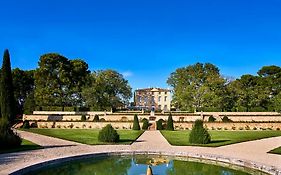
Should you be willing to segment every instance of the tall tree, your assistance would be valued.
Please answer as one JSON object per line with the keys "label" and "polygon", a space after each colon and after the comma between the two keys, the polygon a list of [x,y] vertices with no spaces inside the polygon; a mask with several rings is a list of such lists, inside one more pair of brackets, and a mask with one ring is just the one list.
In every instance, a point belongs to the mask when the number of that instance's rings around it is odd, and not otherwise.
{"label": "tall tree", "polygon": [[28,71],[24,71],[18,68],[14,69],[13,69],[12,73],[13,81],[14,93],[18,109],[17,112],[17,114],[22,114],[23,112],[23,108],[25,101],[27,97],[34,89],[34,71],[32,70]]}
{"label": "tall tree", "polygon": [[40,56],[39,67],[35,73],[35,100],[37,105],[42,106],[61,106],[63,111],[65,106],[69,105],[70,92],[71,86],[71,65],[69,60],[65,57],[55,53],[51,53]]}
{"label": "tall tree", "polygon": [[110,108],[115,109],[124,105],[125,104],[127,104],[132,95],[131,88],[128,83],[128,81],[123,78],[122,74],[119,73],[113,70],[103,70],[105,71],[100,71],[94,72],[91,74],[90,83],[88,86],[83,89],[83,96],[87,105],[93,107],[97,110],[104,110]]}
{"label": "tall tree", "polygon": [[208,63],[204,64],[200,63],[195,63],[197,64],[192,65],[182,68],[177,69],[176,71],[171,74],[167,81],[168,84],[173,87],[174,93],[173,103],[179,108],[183,110],[195,110],[197,111],[206,108],[224,108],[223,105],[224,100],[223,95],[226,81],[223,79],[219,72],[219,69],[215,65]]}
{"label": "tall tree", "polygon": [[71,94],[71,100],[72,106],[81,106],[83,105],[82,90],[89,80],[90,71],[88,69],[88,64],[84,61],[80,59],[73,59],[75,60],[70,60],[71,68],[71,88],[70,86]]}
{"label": "tall tree", "polygon": [[2,99],[0,100],[1,106],[1,114],[2,118],[3,118],[11,123],[15,120],[15,107],[14,90],[12,80],[12,76],[10,58],[9,52],[10,51],[6,50],[4,52],[2,68],[1,79],[0,98]]}

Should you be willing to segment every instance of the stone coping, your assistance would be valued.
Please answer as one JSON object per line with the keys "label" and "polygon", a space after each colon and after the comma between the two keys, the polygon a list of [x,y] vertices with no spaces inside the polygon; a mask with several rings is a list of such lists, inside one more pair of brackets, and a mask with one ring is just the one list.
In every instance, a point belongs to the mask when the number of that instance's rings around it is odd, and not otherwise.
{"label": "stone coping", "polygon": [[206,161],[202,163],[209,163],[213,162],[218,163],[224,163],[230,165],[234,165],[238,167],[244,167],[259,171],[265,173],[275,175],[281,175],[281,169],[278,169],[273,166],[270,166],[255,162],[247,160],[237,159],[238,158],[227,157],[219,155],[209,154],[203,154],[187,152],[180,152],[158,151],[136,151],[124,150],[122,151],[104,152],[81,154],[81,155],[65,157],[57,159],[53,159],[41,162],[15,171],[10,174],[13,175],[19,175],[33,171],[43,168],[47,166],[58,165],[56,164],[64,163],[75,160],[86,159],[88,158],[99,157],[125,155],[156,155],[176,157],[187,158],[191,158],[204,161]]}

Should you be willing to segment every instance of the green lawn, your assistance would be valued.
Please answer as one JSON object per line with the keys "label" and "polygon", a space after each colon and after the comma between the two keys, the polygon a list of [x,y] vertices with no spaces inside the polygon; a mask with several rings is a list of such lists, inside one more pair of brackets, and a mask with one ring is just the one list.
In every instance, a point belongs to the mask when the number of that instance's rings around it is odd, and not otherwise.
{"label": "green lawn", "polygon": [[[111,143],[99,142],[98,139],[98,134],[100,130],[90,129],[28,129],[27,131],[40,134],[54,137],[63,139],[77,142],[91,145],[108,144],[113,144]],[[120,136],[120,141],[116,144],[130,144],[138,138],[143,132],[144,131],[126,130],[117,130],[117,131]]]}
{"label": "green lawn", "polygon": [[16,152],[30,150],[42,148],[42,147],[31,142],[27,140],[25,140],[23,139],[20,147],[19,148],[15,148],[9,149],[0,150],[0,154],[5,153]]}
{"label": "green lawn", "polygon": [[281,147],[279,147],[277,148],[272,150],[268,153],[279,154],[281,155]]}
{"label": "green lawn", "polygon": [[[281,136],[281,131],[275,131],[271,130],[273,131],[208,131],[211,135],[212,140],[211,143],[203,145],[198,145],[196,146],[216,147],[231,144],[248,141],[277,136]],[[161,131],[162,135],[167,139],[170,144],[180,146],[188,146],[193,145],[188,142],[189,138],[189,135],[191,131]]]}

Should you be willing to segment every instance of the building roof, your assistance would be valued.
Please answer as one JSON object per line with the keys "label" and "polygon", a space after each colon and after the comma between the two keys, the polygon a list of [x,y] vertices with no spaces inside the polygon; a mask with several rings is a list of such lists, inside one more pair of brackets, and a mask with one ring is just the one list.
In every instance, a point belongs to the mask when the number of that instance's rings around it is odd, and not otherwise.
{"label": "building roof", "polygon": [[151,88],[145,88],[134,90],[137,91],[144,91],[157,92],[159,91],[164,92],[170,92],[171,90],[170,89],[158,88],[153,87]]}

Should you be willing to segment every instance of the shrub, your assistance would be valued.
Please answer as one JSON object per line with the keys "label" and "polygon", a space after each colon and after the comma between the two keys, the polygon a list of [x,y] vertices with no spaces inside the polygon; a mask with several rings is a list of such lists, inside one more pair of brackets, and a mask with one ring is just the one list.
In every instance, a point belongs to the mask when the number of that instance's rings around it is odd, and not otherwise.
{"label": "shrub", "polygon": [[131,129],[136,130],[140,130],[139,119],[138,121],[138,116],[136,114],[134,115],[133,128]]}
{"label": "shrub", "polygon": [[232,130],[236,130],[236,127],[234,126],[232,126]]}
{"label": "shrub", "polygon": [[95,122],[99,122],[100,120],[99,121],[99,116],[96,114],[94,117],[93,121]]}
{"label": "shrub", "polygon": [[141,120],[143,121],[142,129],[145,130],[147,130],[149,126],[149,121],[146,119]]}
{"label": "shrub", "polygon": [[253,127],[253,130],[257,130],[257,128],[255,127]]}
{"label": "shrub", "polygon": [[250,130],[250,128],[247,124],[245,128],[246,130]]}
{"label": "shrub", "polygon": [[231,120],[226,116],[225,116],[222,118],[222,122],[232,122],[232,120]]}
{"label": "shrub", "polygon": [[215,119],[212,115],[208,118],[208,122],[215,122],[216,118]]}
{"label": "shrub", "polygon": [[86,121],[86,115],[82,115],[81,117],[81,121]]}
{"label": "shrub", "polygon": [[205,144],[210,143],[211,139],[211,137],[207,130],[203,126],[203,121],[201,120],[196,120],[194,126],[192,128],[189,139],[189,142],[195,144]]}
{"label": "shrub", "polygon": [[119,135],[115,129],[113,128],[111,124],[109,124],[104,127],[102,129],[99,133],[98,138],[99,141],[104,142],[118,142],[120,137],[119,136]]}
{"label": "shrub", "polygon": [[170,112],[167,123],[167,128],[165,129],[172,131],[174,131],[174,127],[173,122],[172,115]]}
{"label": "shrub", "polygon": [[106,122],[107,121],[103,118],[102,118],[98,121],[102,122]]}
{"label": "shrub", "polygon": [[8,122],[2,119],[2,121],[0,118],[0,149],[13,148],[19,147],[20,146],[22,141],[20,137],[8,126]]}
{"label": "shrub", "polygon": [[25,129],[29,129],[30,127],[30,125],[29,120],[24,120],[23,123],[22,128]]}
{"label": "shrub", "polygon": [[159,119],[156,123],[156,129],[159,130],[163,130],[164,129],[163,124],[164,119],[163,121],[163,119]]}

